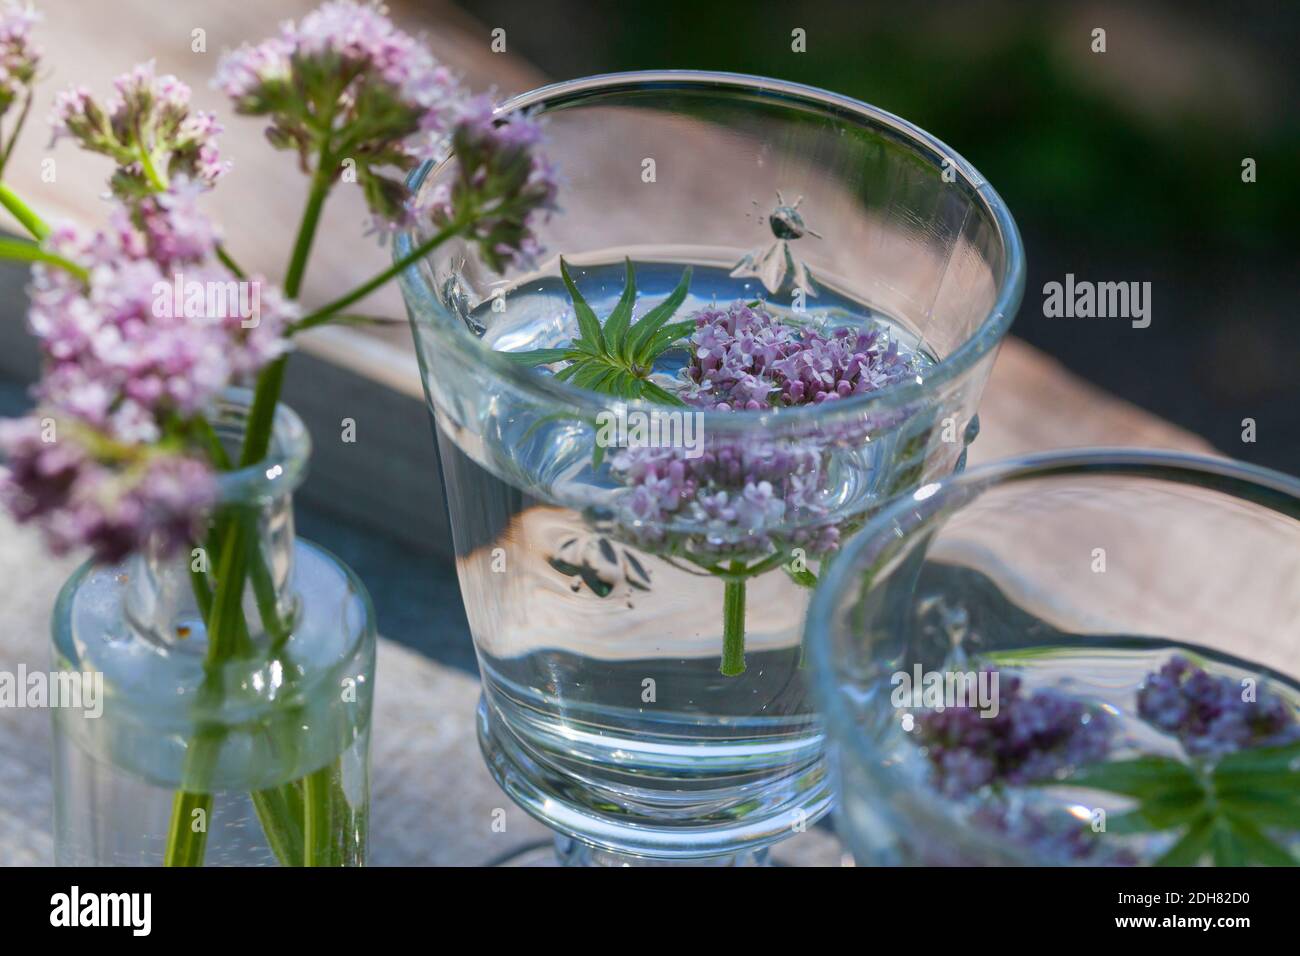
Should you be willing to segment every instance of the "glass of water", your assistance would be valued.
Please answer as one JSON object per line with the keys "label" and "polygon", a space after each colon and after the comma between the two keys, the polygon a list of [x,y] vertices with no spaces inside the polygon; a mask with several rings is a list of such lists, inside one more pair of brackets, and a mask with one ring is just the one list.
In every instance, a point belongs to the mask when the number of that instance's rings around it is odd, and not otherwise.
{"label": "glass of water", "polygon": [[[479,740],[493,775],[515,801],[558,832],[565,862],[746,863],[829,809],[822,726],[806,689],[801,620],[818,574],[881,501],[957,469],[976,430],[975,408],[997,349],[1022,295],[1024,262],[1016,227],[996,193],[952,150],[909,123],[860,102],[788,82],[736,75],[673,71],[593,77],[542,88],[504,106],[537,112],[546,120],[547,152],[562,176],[558,211],[540,230],[542,261],[496,275],[468,242],[449,241],[402,279],[437,439],[460,581],[483,678]],[[564,346],[578,331],[574,307],[559,270],[561,256],[579,291],[602,321],[619,299],[629,267],[635,268],[637,318],[688,282],[675,322],[711,305],[760,304],[794,327],[865,334],[907,367],[907,375],[868,394],[794,407],[686,412],[598,393],[509,360],[505,353]],[[672,442],[601,442],[601,420],[635,424],[636,415],[664,420]],[[665,481],[710,491],[708,507],[665,514],[644,507]],[[453,175],[456,157],[418,169],[412,185],[425,196]],[[681,385],[682,351],[668,350],[653,372],[667,391]],[[394,255],[406,255],[423,236],[399,235]]]}
{"label": "glass of water", "polygon": [[993,464],[923,486],[875,515],[822,582],[807,618],[810,657],[840,776],[840,827],[860,864],[984,865],[1296,864],[1300,844],[1300,480],[1230,461],[1156,452],[1097,450],[1058,453]]}

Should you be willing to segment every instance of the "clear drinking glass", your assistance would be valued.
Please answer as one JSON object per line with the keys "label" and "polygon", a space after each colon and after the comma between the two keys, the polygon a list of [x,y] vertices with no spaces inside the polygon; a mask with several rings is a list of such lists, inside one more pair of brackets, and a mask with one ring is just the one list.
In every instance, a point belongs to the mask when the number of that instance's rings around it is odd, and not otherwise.
{"label": "clear drinking glass", "polygon": [[[1207,767],[1203,752],[1152,724],[1137,695],[1174,657],[1202,670],[1201,692],[1228,687],[1253,704],[1268,700],[1291,715],[1291,740],[1300,690],[1300,480],[1227,460],[1154,452],[1087,449],[1000,462],[924,486],[875,515],[822,582],[809,611],[808,638],[815,683],[839,768],[841,830],[861,864],[1143,864],[1157,861],[1187,830],[1177,826],[1127,833],[1113,822],[1133,803],[1086,787],[1011,786],[997,797],[1007,815],[990,815],[990,804],[941,792],[917,739],[915,699],[893,696],[907,676],[998,671],[1004,691],[1012,675],[1029,691],[1046,689],[1095,706],[1114,726],[1118,748],[1109,759],[1153,754]],[[1270,837],[1294,855],[1300,848],[1300,832],[1282,827]],[[1290,799],[1300,798],[1300,758],[1288,770],[1294,786]],[[1267,817],[1246,822],[1268,830]]]}
{"label": "clear drinking glass", "polygon": [[[268,457],[247,468],[219,473],[217,503],[203,547],[164,556],[149,548],[115,565],[85,563],[63,587],[53,614],[53,656],[62,680],[82,685],[81,706],[54,708],[55,858],[58,865],[364,865],[366,856],[369,804],[369,738],[376,637],[370,599],[357,577],[331,554],[294,535],[293,494],[306,472],[311,441],[300,418],[286,406],[278,407]],[[237,548],[241,542],[252,568],[238,612],[242,650],[217,664],[208,661],[209,633],[199,599],[226,549]],[[229,452],[238,453],[252,392],[232,389],[213,414],[212,425]]]}
{"label": "clear drinking glass", "polygon": [[[483,676],[479,740],[494,776],[511,797],[566,838],[557,843],[566,862],[737,862],[818,818],[829,806],[822,727],[805,690],[801,620],[819,564],[807,542],[849,536],[882,499],[954,470],[976,430],[975,408],[999,343],[1021,299],[1024,263],[1016,227],[995,192],[955,152],[906,122],[860,102],[788,82],[726,74],[669,71],[596,77],[548,86],[504,104],[545,118],[548,155],[561,173],[560,210],[539,231],[545,254],[535,267],[494,275],[467,242],[451,241],[401,278],[436,431],[461,586]],[[640,521],[625,506],[630,488],[594,450],[598,417],[665,408],[585,391],[507,360],[501,352],[559,345],[574,335],[574,312],[558,275],[560,254],[597,316],[607,316],[623,286],[625,256],[636,265],[639,315],[694,269],[682,317],[709,304],[760,298],[795,319],[886,327],[923,365],[916,377],[864,396],[812,406],[698,414],[705,452],[804,463],[816,477],[815,502],[768,527],[715,529]],[[412,184],[423,195],[447,181],[456,158],[418,170]],[[404,256],[422,236],[399,235],[394,255]]]}

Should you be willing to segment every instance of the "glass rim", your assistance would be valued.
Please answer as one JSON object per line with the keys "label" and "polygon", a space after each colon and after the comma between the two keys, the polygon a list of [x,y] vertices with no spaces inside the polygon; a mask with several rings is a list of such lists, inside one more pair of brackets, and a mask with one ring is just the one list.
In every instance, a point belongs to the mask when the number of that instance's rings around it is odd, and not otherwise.
{"label": "glass rim", "polygon": [[[217,506],[245,503],[277,497],[294,492],[306,477],[311,450],[310,435],[300,415],[281,401],[276,406],[268,452],[260,461],[228,471],[216,472]],[[222,411],[246,420],[253,402],[254,392],[250,388],[232,387],[225,390],[218,400],[216,426],[220,430]]]}
{"label": "glass rim", "polygon": [[[936,363],[922,382],[910,380],[832,402],[759,410],[685,410],[703,415],[705,428],[728,432],[856,417],[860,412],[899,408],[920,400],[970,370],[1001,342],[1020,306],[1024,291],[1026,264],[1020,235],[1014,220],[1000,196],[967,160],[940,140],[905,119],[862,101],[805,84],[748,74],[694,70],[649,70],[602,74],[549,84],[507,99],[494,110],[500,116],[519,110],[542,113],[570,106],[594,93],[630,93],[648,89],[716,91],[721,94],[782,94],[866,127],[882,126],[923,151],[948,161],[989,215],[1005,255],[996,298],[978,327],[950,354]],[[545,376],[512,362],[471,336],[450,335],[438,337],[467,361],[483,365],[498,379],[548,402],[572,406],[589,417],[619,405],[648,412],[667,408],[647,400],[612,398]],[[422,300],[436,301],[435,291],[420,270],[427,257],[401,271],[400,283],[406,293]],[[425,161],[411,172],[406,183],[414,194],[429,176],[452,158],[447,144],[441,157]],[[419,234],[408,228],[394,235],[393,258],[397,262],[418,246]],[[409,309],[413,323],[421,320],[418,310]]]}
{"label": "glass rim", "polygon": [[[839,597],[865,566],[879,560],[890,546],[914,537],[943,516],[949,504],[962,505],[993,488],[1035,479],[1088,475],[1143,477],[1174,484],[1199,486],[1265,507],[1300,522],[1300,480],[1286,473],[1226,458],[1166,450],[1101,447],[1044,452],[991,462],[928,484],[894,499],[864,525],[834,562],[814,592],[804,623],[812,680],[812,689],[832,740],[864,766],[870,766],[882,755],[862,734],[846,733],[855,723],[837,688],[838,672],[834,651],[833,622]],[[940,808],[939,819],[951,819],[939,795],[915,794],[930,806]]]}

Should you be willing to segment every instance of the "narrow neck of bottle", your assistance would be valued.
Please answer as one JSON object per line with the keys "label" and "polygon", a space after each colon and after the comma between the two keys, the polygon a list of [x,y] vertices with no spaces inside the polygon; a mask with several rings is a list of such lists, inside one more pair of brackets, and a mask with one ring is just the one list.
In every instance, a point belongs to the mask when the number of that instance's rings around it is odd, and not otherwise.
{"label": "narrow neck of bottle", "polygon": [[207,653],[213,604],[231,598],[223,593],[224,581],[242,580],[238,602],[240,621],[232,622],[227,614],[226,624],[237,636],[236,643],[248,651],[283,638],[292,630],[298,615],[298,599],[293,586],[294,539],[293,494],[285,494],[259,501],[220,504],[214,512],[202,541],[192,543],[190,549],[163,553],[152,547],[132,556],[125,565],[127,619],[130,625],[153,642]]}
{"label": "narrow neck of bottle", "polygon": [[[154,643],[219,658],[254,653],[260,648],[285,640],[298,620],[299,602],[294,586],[295,535],[292,495],[305,470],[310,444],[300,419],[283,405],[278,409],[267,459],[241,470],[217,472],[218,497],[202,530],[186,548],[166,550],[151,544],[124,563],[125,615],[129,626]],[[251,396],[243,390],[231,392],[213,413],[211,423],[231,458],[238,458]]]}

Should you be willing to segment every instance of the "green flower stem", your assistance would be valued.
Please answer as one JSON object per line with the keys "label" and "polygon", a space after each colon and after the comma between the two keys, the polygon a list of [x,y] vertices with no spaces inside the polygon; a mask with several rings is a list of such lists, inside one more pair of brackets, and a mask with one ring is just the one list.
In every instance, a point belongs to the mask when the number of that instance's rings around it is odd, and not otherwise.
{"label": "green flower stem", "polygon": [[[336,832],[333,806],[342,797],[337,776],[329,765],[304,779],[301,790],[294,783],[250,794],[269,844],[282,864],[327,865],[341,855],[337,848],[342,834]],[[284,639],[286,628],[278,616],[273,582],[258,545],[252,514],[240,514],[221,523],[221,550],[217,573],[218,585],[209,622],[209,662],[225,660],[248,649],[245,622],[243,642],[233,622],[242,620],[242,600],[245,583],[251,576],[262,622],[276,644]],[[266,368],[258,378],[240,456],[240,465],[245,468],[264,458],[269,450],[275,412],[282,389],[287,357],[282,357]],[[298,297],[323,206],[332,183],[329,147],[324,143],[286,276],[285,291],[292,298]],[[234,273],[240,271],[227,254],[220,258]],[[172,829],[178,828],[174,815]]]}
{"label": "green flower stem", "polygon": [[0,203],[19,221],[32,237],[38,241],[44,240],[50,234],[50,228],[38,214],[34,211],[4,183],[0,181]]}
{"label": "green flower stem", "polygon": [[[744,647],[745,643],[746,580],[742,577],[728,577],[724,583],[724,618],[722,659],[720,669],[721,674],[728,677],[737,676],[745,671]],[[736,572],[738,563],[733,563],[732,568]]]}
{"label": "green flower stem", "polygon": [[[175,793],[164,858],[164,866],[202,866],[213,801],[210,793],[205,792],[225,733],[220,728],[204,728],[190,741],[182,774],[181,788]],[[232,584],[237,576],[242,596],[242,572],[237,573],[240,547],[237,523],[234,528],[223,528],[220,520],[212,535],[220,553],[216,593],[210,592],[206,574],[191,570],[191,584],[207,624],[209,643],[206,663],[210,667],[200,696],[209,699],[220,699],[220,672],[212,668],[248,645],[248,636],[242,621],[231,618],[238,613],[238,598],[231,599]],[[195,831],[195,811],[202,811],[202,827]]]}
{"label": "green flower stem", "polygon": [[266,367],[258,377],[248,418],[244,442],[240,458],[240,467],[248,467],[265,458],[269,450],[275,410],[282,390],[288,355],[283,355]]}
{"label": "green flower stem", "polygon": [[195,570],[193,562],[190,564],[190,576],[192,588],[202,618],[205,622],[210,619],[213,599],[212,591],[205,572],[201,570]]}
{"label": "green flower stem", "polygon": [[[181,789],[174,794],[172,814],[163,861],[163,866],[201,866],[205,853],[208,827],[211,821],[213,800],[211,794]],[[189,743],[182,780],[199,788],[206,787],[219,753],[224,734],[221,730],[204,729]]]}
{"label": "green flower stem", "polygon": [[[291,299],[298,298],[323,207],[333,182],[329,170],[333,167],[327,139],[321,146],[316,170],[312,178],[309,195],[287,269],[284,287],[286,295]],[[276,360],[261,372],[257,381],[240,460],[241,467],[246,467],[264,458],[269,448],[275,409],[280,399],[288,355]]]}
{"label": "green flower stem", "polygon": [[241,280],[246,278],[246,273],[236,262],[225,247],[224,244],[218,243],[216,246],[216,254],[218,259],[236,278]]}
{"label": "green flower stem", "polygon": [[36,243],[8,237],[0,237],[0,259],[48,264],[63,269],[76,277],[84,284],[90,279],[88,270],[65,258],[44,249]]}
{"label": "green flower stem", "polygon": [[[206,850],[206,820],[211,816],[212,800],[211,794],[196,794],[177,790],[174,795],[171,821],[163,863],[167,867],[196,867],[202,865]],[[201,831],[195,832],[195,813],[202,813],[204,820]]]}
{"label": "green flower stem", "polygon": [[9,140],[0,156],[0,176],[7,165],[22,130],[28,117],[32,103],[33,97],[31,88],[29,87],[17,120],[10,135]]}
{"label": "green flower stem", "polygon": [[209,644],[207,662],[210,667],[218,666],[228,660],[251,651],[251,644],[243,617],[242,604],[244,585],[246,579],[248,547],[247,543],[248,529],[246,522],[236,516],[223,531],[217,567],[217,586],[208,623]]}
{"label": "green flower stem", "polygon": [[304,861],[303,804],[298,785],[291,783],[279,787],[253,792],[250,796],[269,845],[282,865],[287,866],[302,865]]}
{"label": "green flower stem", "polygon": [[263,626],[271,638],[271,649],[278,648],[289,635],[289,622],[281,621],[274,581],[267,563],[255,536],[250,538],[251,555],[250,572],[256,602]]}
{"label": "green flower stem", "polygon": [[148,182],[155,192],[166,192],[168,184],[157,168],[150,153],[145,147],[143,140],[140,140],[137,150],[142,169]]}
{"label": "green flower stem", "polygon": [[299,294],[322,211],[333,182],[330,170],[333,164],[326,144],[321,150],[317,168],[312,178],[309,195],[285,277],[285,292],[289,298],[296,299]]}
{"label": "green flower stem", "polygon": [[293,334],[324,324],[343,310],[377,289],[431,252],[448,239],[462,231],[468,224],[470,217],[461,217],[454,221],[394,264],[343,296],[331,302],[295,323],[291,330]]}
{"label": "green flower stem", "polygon": [[[241,541],[247,541],[253,561],[255,580],[260,567],[269,584],[269,574],[254,535],[249,534],[250,513],[219,519],[210,536],[209,548],[220,555],[217,593],[214,597],[205,573],[191,569],[191,581],[199,608],[209,626],[209,664],[231,657],[229,647],[251,647],[244,618],[219,618],[214,612],[217,602],[227,607],[236,581],[241,598],[244,578],[237,559]],[[205,787],[225,731],[203,730],[192,740],[183,775],[183,788],[175,793],[164,866],[202,866],[206,843],[206,832],[194,833],[194,811],[203,810],[205,828],[212,809],[212,794],[198,791]],[[301,865],[304,859],[302,801],[295,783],[249,794],[269,845],[283,866]],[[211,699],[220,697],[218,672],[213,672],[203,691]],[[276,614],[258,601],[265,622],[276,620]],[[274,632],[270,623],[265,624],[277,643],[285,636]],[[228,627],[232,636],[228,638],[216,631]],[[274,608],[274,588],[270,592],[270,607]]]}
{"label": "green flower stem", "polygon": [[723,652],[720,670],[724,676],[737,676],[745,671],[744,653],[746,584],[748,579],[771,571],[788,561],[783,549],[777,549],[767,557],[748,566],[743,560],[736,560],[725,566],[706,561],[688,553],[681,556],[708,573],[721,578],[724,582]]}
{"label": "green flower stem", "polygon": [[[297,784],[292,783],[249,794],[270,846],[283,866],[301,865],[303,858],[303,811],[301,793]],[[249,524],[249,557],[256,598],[265,629],[271,634],[274,649],[288,637],[288,625],[280,621],[273,582],[268,565],[259,545],[255,529],[255,515],[250,511],[239,516]],[[232,464],[217,434],[207,419],[200,416],[193,421],[193,427],[217,469],[230,470]],[[213,597],[206,574],[191,567],[191,577],[197,602],[204,621],[210,621]],[[221,542],[228,529],[228,522],[222,521],[213,529],[207,546],[210,554],[221,554]],[[238,271],[232,262],[232,271]]]}
{"label": "green flower stem", "polygon": [[[212,600],[208,623],[210,664],[218,663],[250,649],[242,608],[243,586],[251,573],[262,622],[276,643],[283,640],[285,628],[278,616],[273,582],[258,545],[252,514],[239,514],[218,523],[220,546],[217,574],[217,591]],[[298,788],[291,784],[250,794],[271,849],[283,865],[300,862],[311,865],[331,853],[337,835],[328,829],[329,821],[298,797]],[[287,357],[281,357],[259,375],[239,461],[244,468],[264,458],[269,450],[274,414],[281,393]],[[324,143],[284,282],[286,294],[295,299],[300,290],[312,244],[332,181],[328,171],[332,168],[328,143]],[[202,851],[179,841],[177,854],[167,856],[172,863],[197,865],[202,862]],[[172,833],[185,825],[177,814],[192,811],[193,795],[178,793],[174,807]],[[240,271],[223,248],[219,258],[237,275]],[[304,793],[316,794],[304,784]],[[178,851],[189,848],[188,856]],[[333,799],[327,788],[326,800]]]}
{"label": "green flower stem", "polygon": [[304,778],[304,865],[309,866],[335,866],[337,842],[336,838],[335,788],[333,784],[333,765],[327,765]]}

